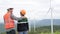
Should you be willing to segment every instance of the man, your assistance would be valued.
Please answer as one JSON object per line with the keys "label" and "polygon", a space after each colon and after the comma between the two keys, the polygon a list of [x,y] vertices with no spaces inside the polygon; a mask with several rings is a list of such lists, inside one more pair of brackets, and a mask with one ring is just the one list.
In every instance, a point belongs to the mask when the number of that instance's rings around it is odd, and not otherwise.
{"label": "man", "polygon": [[12,14],[13,10],[13,8],[10,8],[6,10],[8,11],[4,16],[4,21],[6,32],[8,34],[16,34],[14,29],[15,25],[14,26],[14,21],[15,20],[11,19],[10,15]]}

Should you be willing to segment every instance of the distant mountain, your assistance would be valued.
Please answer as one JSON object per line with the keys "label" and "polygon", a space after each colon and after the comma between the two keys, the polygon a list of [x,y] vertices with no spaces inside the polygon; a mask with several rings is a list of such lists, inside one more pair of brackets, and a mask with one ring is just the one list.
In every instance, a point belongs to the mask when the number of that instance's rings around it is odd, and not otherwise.
{"label": "distant mountain", "polygon": [[[51,25],[51,19],[44,19],[42,20],[29,20],[30,27],[31,26],[35,25],[34,24],[34,22],[36,26],[46,26]],[[53,19],[53,20],[54,23],[52,24],[56,25],[60,25],[60,19]],[[0,25],[2,25],[1,22]]]}
{"label": "distant mountain", "polygon": [[[47,26],[51,25],[51,19],[45,19],[41,20],[30,20],[31,27],[32,26],[33,26],[35,22],[35,26],[40,26],[38,27],[43,26]],[[53,19],[53,24],[56,25],[60,25],[60,19]]]}
{"label": "distant mountain", "polygon": [[60,19],[54,19],[53,22],[54,20],[54,25],[60,25]]}

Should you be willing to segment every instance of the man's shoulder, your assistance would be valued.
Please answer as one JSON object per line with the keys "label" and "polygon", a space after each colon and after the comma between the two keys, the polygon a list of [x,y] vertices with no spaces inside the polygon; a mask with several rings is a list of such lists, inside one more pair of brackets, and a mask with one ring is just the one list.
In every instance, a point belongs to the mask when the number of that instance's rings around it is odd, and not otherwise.
{"label": "man's shoulder", "polygon": [[6,17],[7,14],[6,14],[2,17]]}
{"label": "man's shoulder", "polygon": [[3,16],[4,18],[9,16],[9,13],[7,13]]}

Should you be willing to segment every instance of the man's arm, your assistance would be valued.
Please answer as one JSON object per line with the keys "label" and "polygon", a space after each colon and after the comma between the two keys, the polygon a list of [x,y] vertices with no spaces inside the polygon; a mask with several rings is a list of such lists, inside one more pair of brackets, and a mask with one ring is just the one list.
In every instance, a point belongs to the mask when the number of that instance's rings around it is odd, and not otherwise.
{"label": "man's arm", "polygon": [[4,22],[5,24],[5,14],[3,17]]}
{"label": "man's arm", "polygon": [[19,18],[15,16],[14,16],[12,13],[10,17],[15,20],[21,20],[23,18]]}

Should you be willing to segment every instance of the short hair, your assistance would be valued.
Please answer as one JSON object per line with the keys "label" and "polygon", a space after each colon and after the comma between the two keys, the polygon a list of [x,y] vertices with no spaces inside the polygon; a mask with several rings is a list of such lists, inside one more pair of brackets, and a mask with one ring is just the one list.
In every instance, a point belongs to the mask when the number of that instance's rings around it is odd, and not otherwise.
{"label": "short hair", "polygon": [[8,8],[7,11],[12,10],[14,9],[12,8]]}

